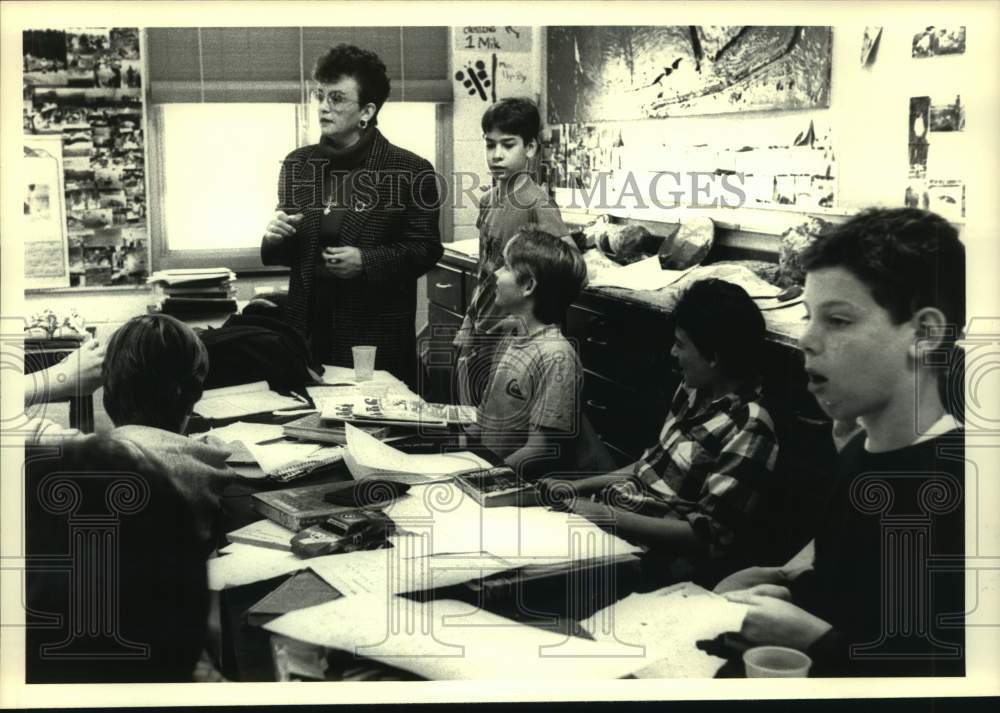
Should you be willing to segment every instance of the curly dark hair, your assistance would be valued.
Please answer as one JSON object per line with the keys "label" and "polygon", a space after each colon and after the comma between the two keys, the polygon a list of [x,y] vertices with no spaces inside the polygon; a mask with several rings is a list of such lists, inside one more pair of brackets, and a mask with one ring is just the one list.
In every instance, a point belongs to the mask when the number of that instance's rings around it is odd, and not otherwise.
{"label": "curly dark hair", "polygon": [[321,83],[329,83],[346,76],[356,80],[359,90],[359,99],[361,106],[372,102],[376,107],[376,113],[369,124],[376,126],[378,112],[390,95],[390,82],[385,65],[376,53],[343,43],[331,47],[316,60],[312,75],[314,80]]}
{"label": "curly dark hair", "polygon": [[201,397],[209,366],[209,357],[204,344],[191,327],[168,315],[156,314],[134,317],[113,334],[108,343],[102,369],[104,389],[103,402],[106,411],[116,426],[129,425],[145,425],[178,433],[194,405]]}
{"label": "curly dark hair", "polygon": [[705,279],[695,282],[683,292],[673,312],[673,326],[682,328],[704,358],[717,361],[725,374],[733,378],[748,379],[759,375],[764,353],[766,329],[764,319],[758,307],[742,287],[719,279]]}
{"label": "curly dark hair", "polygon": [[868,286],[875,302],[885,309],[896,324],[906,321],[917,311],[925,307],[935,307],[943,313],[949,326],[941,347],[946,349],[952,346],[965,322],[965,250],[955,227],[936,213],[913,208],[872,208],[858,214],[843,224],[824,232],[800,257],[806,273],[829,267],[843,267]]}
{"label": "curly dark hair", "polygon": [[488,108],[481,118],[481,126],[484,134],[495,129],[505,133],[521,137],[525,145],[529,144],[532,140],[537,141],[541,130],[541,119],[537,105],[532,100],[525,98],[508,98],[499,101]]}

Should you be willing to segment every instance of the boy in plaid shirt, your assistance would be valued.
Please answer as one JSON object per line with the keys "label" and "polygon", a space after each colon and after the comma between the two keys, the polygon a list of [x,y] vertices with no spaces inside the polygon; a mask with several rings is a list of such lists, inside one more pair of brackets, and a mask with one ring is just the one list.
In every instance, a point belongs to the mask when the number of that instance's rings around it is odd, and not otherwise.
{"label": "boy in plaid shirt", "polygon": [[675,341],[670,353],[678,360],[684,378],[675,395],[658,441],[634,463],[609,474],[573,481],[545,481],[549,488],[571,489],[579,496],[567,502],[573,511],[595,521],[613,521],[618,535],[644,543],[659,555],[720,558],[744,553],[748,531],[753,528],[772,479],[778,448],[773,422],[763,404],[758,372],[766,327],[758,309],[742,288],[719,280],[703,280],[692,285],[681,298],[675,310]]}

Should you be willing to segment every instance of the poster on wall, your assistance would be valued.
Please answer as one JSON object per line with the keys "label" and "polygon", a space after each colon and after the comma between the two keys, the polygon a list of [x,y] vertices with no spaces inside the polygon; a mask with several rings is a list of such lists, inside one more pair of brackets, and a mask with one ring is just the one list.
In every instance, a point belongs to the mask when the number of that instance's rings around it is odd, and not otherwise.
{"label": "poster on wall", "polygon": [[62,196],[60,204],[65,206],[66,256],[69,287],[144,284],[148,271],[148,263],[142,75],[138,28],[70,28],[27,30],[23,34],[23,128],[26,143],[37,136],[55,137],[61,142]]}
{"label": "poster on wall", "polygon": [[[455,101],[454,125],[456,138],[461,141],[481,141],[480,120],[484,111],[491,105],[505,98],[526,97],[537,101],[538,87],[534,77],[537,73],[532,60],[533,39],[531,26],[466,26],[453,28],[452,76]],[[465,167],[471,170],[479,168],[481,159],[477,154],[476,163]]]}
{"label": "poster on wall", "polygon": [[27,289],[69,287],[69,274],[67,262],[67,243],[63,184],[62,143],[58,136],[25,136],[23,151],[22,179],[24,192],[23,207],[24,284]]}
{"label": "poster on wall", "polygon": [[554,27],[547,30],[547,70],[548,122],[565,123],[655,118],[755,111],[829,107],[832,54],[832,28],[813,26],[644,26]]}

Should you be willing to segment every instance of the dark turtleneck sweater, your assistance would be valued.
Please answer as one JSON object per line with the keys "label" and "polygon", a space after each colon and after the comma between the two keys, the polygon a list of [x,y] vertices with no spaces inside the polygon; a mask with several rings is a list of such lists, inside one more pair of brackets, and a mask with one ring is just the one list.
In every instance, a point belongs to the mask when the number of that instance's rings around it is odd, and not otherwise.
{"label": "dark turtleneck sweater", "polygon": [[[361,133],[360,139],[349,147],[337,148],[326,137],[322,137],[315,157],[327,161],[324,172],[323,197],[323,215],[321,219],[319,249],[340,246],[340,228],[347,211],[352,209],[355,184],[369,154],[375,134],[374,129],[370,128]],[[340,281],[327,270],[325,262],[320,259],[317,263],[317,288],[314,293],[314,320],[320,324],[331,324],[333,320],[333,306],[337,298],[337,288]],[[319,330],[313,336],[313,352],[326,364],[332,349],[331,331]]]}

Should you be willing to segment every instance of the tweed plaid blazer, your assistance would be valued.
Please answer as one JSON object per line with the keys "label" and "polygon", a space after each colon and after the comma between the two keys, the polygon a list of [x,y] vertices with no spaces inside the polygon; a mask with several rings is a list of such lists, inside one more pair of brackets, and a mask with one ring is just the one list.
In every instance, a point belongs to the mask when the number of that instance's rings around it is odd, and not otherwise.
{"label": "tweed plaid blazer", "polygon": [[324,363],[352,367],[352,345],[376,345],[376,369],[386,369],[412,386],[416,384],[416,348],[415,321],[417,280],[439,260],[443,252],[438,224],[439,204],[437,180],[430,163],[413,153],[390,144],[376,129],[369,154],[355,184],[351,209],[344,215],[339,234],[339,245],[360,248],[364,274],[352,280],[335,280],[332,323],[319,324],[312,310],[317,282],[317,264],[323,248],[320,238],[326,166],[317,144],[293,150],[283,162],[278,184],[278,209],[290,214],[301,213],[303,217],[295,235],[280,242],[264,241],[261,248],[262,262],[269,265],[285,265],[291,268],[286,320],[309,337],[321,329],[332,330],[333,354],[315,355]]}

